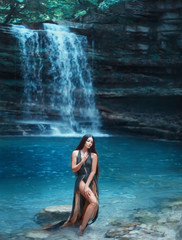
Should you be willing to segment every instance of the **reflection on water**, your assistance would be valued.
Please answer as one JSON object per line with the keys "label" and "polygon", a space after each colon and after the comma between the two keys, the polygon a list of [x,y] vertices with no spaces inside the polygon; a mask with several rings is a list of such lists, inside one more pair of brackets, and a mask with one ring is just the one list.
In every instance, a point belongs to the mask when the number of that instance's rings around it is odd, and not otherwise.
{"label": "reflection on water", "polygon": [[[155,207],[160,209],[160,204],[167,198],[178,196],[182,194],[181,181],[182,183],[182,152],[181,143],[175,142],[168,142],[149,140],[125,136],[122,137],[96,138],[96,145],[99,157],[100,176],[99,180],[100,208],[99,218],[93,229],[102,228],[114,219],[120,218],[127,219],[134,209]],[[13,137],[5,137],[0,139],[1,144],[0,161],[0,209],[1,213],[0,232],[9,232],[20,229],[40,227],[33,220],[34,215],[41,209],[47,206],[51,205],[72,204],[73,191],[75,178],[71,170],[71,153],[77,145],[81,138],[45,138],[21,137],[17,138]]]}

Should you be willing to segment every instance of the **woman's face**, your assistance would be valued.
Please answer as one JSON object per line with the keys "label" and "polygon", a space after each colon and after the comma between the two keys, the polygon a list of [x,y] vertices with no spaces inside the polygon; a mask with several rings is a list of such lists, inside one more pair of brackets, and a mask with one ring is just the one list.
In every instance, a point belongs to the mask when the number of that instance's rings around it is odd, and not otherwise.
{"label": "woman's face", "polygon": [[84,147],[88,148],[89,149],[92,147],[93,143],[93,139],[94,138],[90,137],[86,140]]}

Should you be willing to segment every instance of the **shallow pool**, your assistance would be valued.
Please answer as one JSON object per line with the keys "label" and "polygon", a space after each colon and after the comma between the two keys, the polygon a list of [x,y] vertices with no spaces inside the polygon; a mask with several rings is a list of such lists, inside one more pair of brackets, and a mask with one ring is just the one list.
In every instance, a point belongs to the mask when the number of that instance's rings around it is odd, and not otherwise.
{"label": "shallow pool", "polygon": [[[96,147],[99,157],[99,163],[100,173],[99,182],[100,208],[99,217],[95,225],[95,229],[101,229],[110,222],[116,219],[128,219],[135,209],[144,208],[159,208],[166,199],[182,195],[182,143],[176,142],[152,140],[143,138],[127,136],[120,137],[96,137]],[[73,191],[75,178],[71,170],[71,154],[78,144],[81,138],[45,137],[1,137],[0,140],[1,147],[0,152],[0,210],[1,214],[0,225],[0,233],[8,233],[29,228],[40,228],[33,220],[35,214],[44,207],[52,205],[72,204]]]}

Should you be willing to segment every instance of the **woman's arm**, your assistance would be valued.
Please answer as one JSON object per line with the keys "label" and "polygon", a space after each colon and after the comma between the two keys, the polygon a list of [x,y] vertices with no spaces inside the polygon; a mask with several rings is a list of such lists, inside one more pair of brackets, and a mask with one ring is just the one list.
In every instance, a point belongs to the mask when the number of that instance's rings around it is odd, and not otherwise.
{"label": "woman's arm", "polygon": [[79,170],[84,162],[87,160],[87,156],[83,157],[82,157],[81,161],[77,164],[78,151],[76,150],[77,151],[73,151],[72,156],[72,171],[75,172],[79,171]]}
{"label": "woman's arm", "polygon": [[85,186],[85,193],[87,191],[90,184],[93,179],[93,178],[96,173],[97,167],[98,158],[96,153],[92,153],[91,158],[92,156],[92,168],[86,183]]}

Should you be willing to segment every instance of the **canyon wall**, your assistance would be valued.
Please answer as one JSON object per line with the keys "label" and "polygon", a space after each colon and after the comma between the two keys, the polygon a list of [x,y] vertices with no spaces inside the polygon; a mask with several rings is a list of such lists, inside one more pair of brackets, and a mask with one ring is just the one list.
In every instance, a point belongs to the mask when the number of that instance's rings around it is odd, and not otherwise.
{"label": "canyon wall", "polygon": [[[86,51],[92,72],[96,104],[100,112],[102,124],[102,130],[107,132],[120,134],[124,131],[139,134],[168,139],[182,139],[182,115],[181,111],[182,103],[182,83],[181,79],[182,71],[182,5],[181,1],[166,1],[162,0],[148,1],[143,0],[139,1],[125,1],[110,6],[106,9],[92,8],[86,15],[82,16],[76,21],[53,21],[57,23],[69,26],[72,31],[80,35],[84,35],[88,38],[89,46],[84,50]],[[20,56],[17,47],[18,45],[15,38],[6,30],[6,26],[2,25],[0,28],[0,35],[1,63],[0,67],[1,75],[1,125],[0,132],[5,135],[10,134],[21,134],[22,130],[27,133],[32,132],[32,125],[26,125],[23,129],[21,124],[16,124],[14,120],[21,119],[21,105],[24,104],[21,100],[21,96],[23,91],[23,84],[20,69]],[[33,23],[28,25],[31,28],[41,28],[41,24]]]}
{"label": "canyon wall", "polygon": [[109,7],[106,12],[97,9],[92,11],[88,14],[80,19],[77,24],[70,24],[74,31],[78,33],[87,35],[90,43],[90,48],[88,52],[92,66],[96,90],[96,94],[97,104],[102,116],[105,130],[118,132],[124,130],[132,132],[172,139],[181,139],[182,129],[182,117],[181,113],[182,105],[182,55],[182,3],[179,1],[129,1],[119,3]]}

